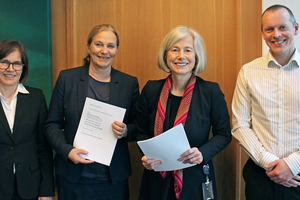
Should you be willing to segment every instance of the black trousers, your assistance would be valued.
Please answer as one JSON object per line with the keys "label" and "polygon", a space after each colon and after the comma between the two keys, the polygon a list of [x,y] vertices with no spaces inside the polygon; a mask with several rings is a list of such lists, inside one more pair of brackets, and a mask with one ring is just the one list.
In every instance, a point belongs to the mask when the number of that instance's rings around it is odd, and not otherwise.
{"label": "black trousers", "polygon": [[300,188],[299,186],[295,188],[293,187],[289,188],[282,185],[277,184],[271,180],[270,179],[266,174],[264,169],[257,165],[249,158],[249,159],[245,165],[243,171],[243,175],[246,185],[245,191],[246,197],[247,200],[300,200]]}
{"label": "black trousers", "polygon": [[117,184],[109,183],[99,183],[99,181],[82,177],[77,183],[72,183],[60,176],[58,176],[58,200],[129,200],[129,192],[128,179],[125,180]]}

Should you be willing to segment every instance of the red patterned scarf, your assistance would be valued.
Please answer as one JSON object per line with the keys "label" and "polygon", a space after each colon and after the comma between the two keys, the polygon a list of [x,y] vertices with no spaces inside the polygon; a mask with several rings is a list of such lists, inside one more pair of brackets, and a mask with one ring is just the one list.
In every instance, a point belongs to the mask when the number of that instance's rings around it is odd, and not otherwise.
{"label": "red patterned scarf", "polygon": [[[154,136],[156,136],[162,133],[163,131],[163,127],[165,119],[166,110],[168,97],[172,84],[172,82],[171,75],[169,75],[166,80],[165,82],[159,98],[158,106],[156,114],[154,132]],[[196,80],[196,75],[192,74],[188,82],[188,84],[182,97],[182,99],[179,106],[173,126],[175,126],[181,123],[184,127],[187,118],[194,88]],[[175,194],[177,199],[179,198],[182,191],[183,175],[183,170],[181,169],[182,170],[177,170],[173,171],[174,182],[174,186]],[[164,178],[166,177],[166,173],[167,172],[164,171],[160,172],[161,176]]]}

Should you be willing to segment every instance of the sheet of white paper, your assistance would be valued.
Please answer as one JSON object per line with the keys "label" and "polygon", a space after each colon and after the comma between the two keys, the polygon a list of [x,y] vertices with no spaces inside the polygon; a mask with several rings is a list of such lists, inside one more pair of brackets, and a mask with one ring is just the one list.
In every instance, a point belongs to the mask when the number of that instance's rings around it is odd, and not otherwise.
{"label": "sheet of white paper", "polygon": [[180,124],[174,127],[163,133],[155,137],[151,138],[147,140],[139,141],[137,143],[147,158],[153,158],[162,160],[162,164],[155,169],[155,171],[171,171],[179,169],[182,169],[196,165],[194,164],[188,164],[190,163],[185,164],[177,160],[181,154],[191,148],[188,141],[182,124]]}
{"label": "sheet of white paper", "polygon": [[90,153],[86,155],[80,155],[83,157],[105,165],[109,166],[111,161],[117,140],[113,133],[111,124],[116,120],[122,122],[126,111],[126,109],[118,107],[105,103],[90,98],[86,98],[84,107],[78,128],[76,134],[73,145],[74,147],[87,150]]}

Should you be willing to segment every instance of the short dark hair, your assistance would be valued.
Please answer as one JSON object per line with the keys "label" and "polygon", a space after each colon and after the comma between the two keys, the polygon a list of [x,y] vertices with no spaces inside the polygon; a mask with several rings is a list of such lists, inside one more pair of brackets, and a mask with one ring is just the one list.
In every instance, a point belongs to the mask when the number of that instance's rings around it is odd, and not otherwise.
{"label": "short dark hair", "polygon": [[23,84],[26,80],[28,76],[28,59],[26,51],[24,45],[20,42],[16,40],[4,40],[0,42],[0,60],[4,58],[10,54],[11,53],[17,50],[19,51],[21,56],[21,60],[24,65],[22,71],[19,82]]}
{"label": "short dark hair", "polygon": [[[117,49],[119,46],[119,35],[116,29],[113,25],[109,24],[101,24],[99,25],[95,25],[97,26],[93,27],[88,36],[87,43],[89,45],[90,45],[95,35],[102,31],[111,31],[115,34],[117,41]],[[90,61],[90,55],[88,54],[83,60],[84,65],[87,65]]]}
{"label": "short dark hair", "polygon": [[289,8],[283,5],[278,4],[274,4],[276,5],[273,5],[269,7],[262,13],[261,20],[261,31],[263,31],[263,25],[262,21],[264,14],[268,11],[276,11],[282,8],[286,9],[288,12],[290,16],[290,20],[294,27],[296,24],[297,23],[293,13],[292,12]]}

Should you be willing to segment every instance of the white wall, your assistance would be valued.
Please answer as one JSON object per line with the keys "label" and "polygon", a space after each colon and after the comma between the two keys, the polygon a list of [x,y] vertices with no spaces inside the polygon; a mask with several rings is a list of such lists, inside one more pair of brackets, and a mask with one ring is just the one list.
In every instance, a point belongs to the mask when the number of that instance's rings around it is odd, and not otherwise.
{"label": "white wall", "polygon": [[[262,8],[263,9],[262,12],[267,8],[272,5],[275,4],[279,4],[287,6],[293,13],[295,17],[297,22],[300,24],[300,1],[298,0],[263,0],[262,3],[263,3]],[[297,36],[295,38],[296,44],[296,46],[299,52],[300,49],[300,31]],[[264,39],[263,41],[263,45],[262,50],[264,56],[268,51],[268,46],[266,45]]]}

